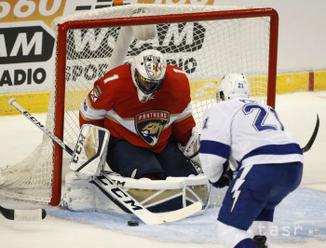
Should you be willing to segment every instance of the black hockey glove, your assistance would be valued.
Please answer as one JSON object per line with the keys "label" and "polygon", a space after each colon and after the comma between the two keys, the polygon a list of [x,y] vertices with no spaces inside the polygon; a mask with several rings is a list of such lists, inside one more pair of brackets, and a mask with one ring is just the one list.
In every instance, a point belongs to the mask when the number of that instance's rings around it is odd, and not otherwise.
{"label": "black hockey glove", "polygon": [[229,165],[229,163],[227,160],[223,165],[223,172],[220,178],[217,182],[213,183],[211,183],[214,187],[219,188],[223,188],[230,185],[230,183],[233,179],[233,172]]}

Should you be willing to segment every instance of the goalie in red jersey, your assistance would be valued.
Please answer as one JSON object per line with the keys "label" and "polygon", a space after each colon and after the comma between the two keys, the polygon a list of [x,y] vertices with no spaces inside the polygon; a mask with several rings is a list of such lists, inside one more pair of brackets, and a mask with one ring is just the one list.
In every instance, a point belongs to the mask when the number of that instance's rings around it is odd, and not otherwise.
{"label": "goalie in red jersey", "polygon": [[140,178],[147,177],[153,179],[164,179],[169,176],[176,177],[181,177],[193,174],[197,175],[200,169],[196,153],[198,149],[198,136],[195,131],[195,122],[192,114],[189,82],[185,73],[178,67],[167,64],[162,54],[156,50],[150,49],[142,52],[128,64],[124,64],[112,69],[94,83],[94,86],[82,104],[80,110],[80,125],[91,124],[105,128],[110,131],[111,136],[107,156],[107,161],[111,169],[115,172],[126,177]]}

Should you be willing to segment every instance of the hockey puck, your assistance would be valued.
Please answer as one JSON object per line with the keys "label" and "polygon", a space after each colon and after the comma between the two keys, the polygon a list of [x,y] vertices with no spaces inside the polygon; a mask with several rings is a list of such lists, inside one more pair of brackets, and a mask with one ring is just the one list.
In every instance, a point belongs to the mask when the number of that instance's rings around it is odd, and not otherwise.
{"label": "hockey puck", "polygon": [[138,226],[139,225],[139,221],[135,220],[129,220],[128,222],[128,226]]}

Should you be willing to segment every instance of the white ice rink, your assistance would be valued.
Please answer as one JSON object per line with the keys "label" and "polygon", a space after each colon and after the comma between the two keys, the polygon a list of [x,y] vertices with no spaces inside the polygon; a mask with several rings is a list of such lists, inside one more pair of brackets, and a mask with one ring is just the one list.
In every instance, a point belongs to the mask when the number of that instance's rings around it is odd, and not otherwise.
{"label": "white ice rink", "polygon": [[[130,247],[137,248],[167,248],[171,247],[206,248],[220,247],[217,242],[215,233],[215,221],[218,209],[211,209],[203,215],[190,218],[179,222],[158,226],[148,226],[141,224],[137,227],[129,227],[125,224],[129,217],[116,215],[107,215],[92,213],[74,213],[53,209],[49,209],[47,218],[41,222],[24,223],[20,222],[16,223],[7,220],[0,216],[0,248],[50,248],[59,247],[82,248]],[[316,119],[316,113],[319,113],[321,124],[318,136],[312,149],[305,154],[305,166],[303,182],[300,188],[289,196],[278,208],[275,218],[275,223],[271,233],[273,240],[270,247],[308,247],[319,248],[326,247],[326,161],[325,157],[326,147],[326,92],[318,92],[314,93],[299,93],[277,96],[277,109],[286,129],[292,131],[302,146],[306,143],[310,136],[314,127]],[[42,132],[22,116],[0,117],[0,166],[17,163],[32,151],[35,146],[41,142]],[[34,115],[41,121],[45,124],[45,115]]]}

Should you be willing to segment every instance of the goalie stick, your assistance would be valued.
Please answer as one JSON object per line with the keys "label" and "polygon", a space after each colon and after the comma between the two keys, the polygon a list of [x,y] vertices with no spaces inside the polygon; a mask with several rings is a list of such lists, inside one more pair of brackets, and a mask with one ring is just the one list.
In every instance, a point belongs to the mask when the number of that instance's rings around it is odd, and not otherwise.
{"label": "goalie stick", "polygon": [[[91,182],[97,187],[108,197],[116,203],[125,210],[127,210],[132,213],[144,222],[144,223],[152,225],[157,224],[161,224],[169,222],[173,222],[190,216],[200,211],[203,207],[200,202],[196,202],[190,205],[178,210],[168,212],[160,213],[155,213],[151,212],[143,206],[122,188],[108,175],[103,174],[99,176],[93,176],[93,180]],[[14,98],[11,98],[8,103],[14,107],[28,119],[34,124],[40,128],[46,135],[63,148],[69,155],[73,156],[73,150],[57,137],[42,124],[19,104],[18,104]]]}
{"label": "goalie stick", "polygon": [[73,150],[71,148],[64,144],[64,142],[57,137],[50,131],[46,129],[46,127],[33,116],[27,111],[19,104],[18,104],[14,98],[10,98],[8,102],[27,118],[29,120],[34,124],[40,129],[49,137],[71,155],[73,154]]}
{"label": "goalie stick", "polygon": [[202,206],[200,202],[196,202],[188,206],[181,209],[168,212],[160,213],[152,213],[136,200],[129,194],[124,190],[116,184],[116,182],[109,177],[110,176],[105,174],[103,175],[94,177],[94,178],[91,182],[97,187],[109,198],[113,201],[120,207],[125,210],[134,214],[145,223],[151,225],[156,225],[176,221],[190,216],[201,210]]}

